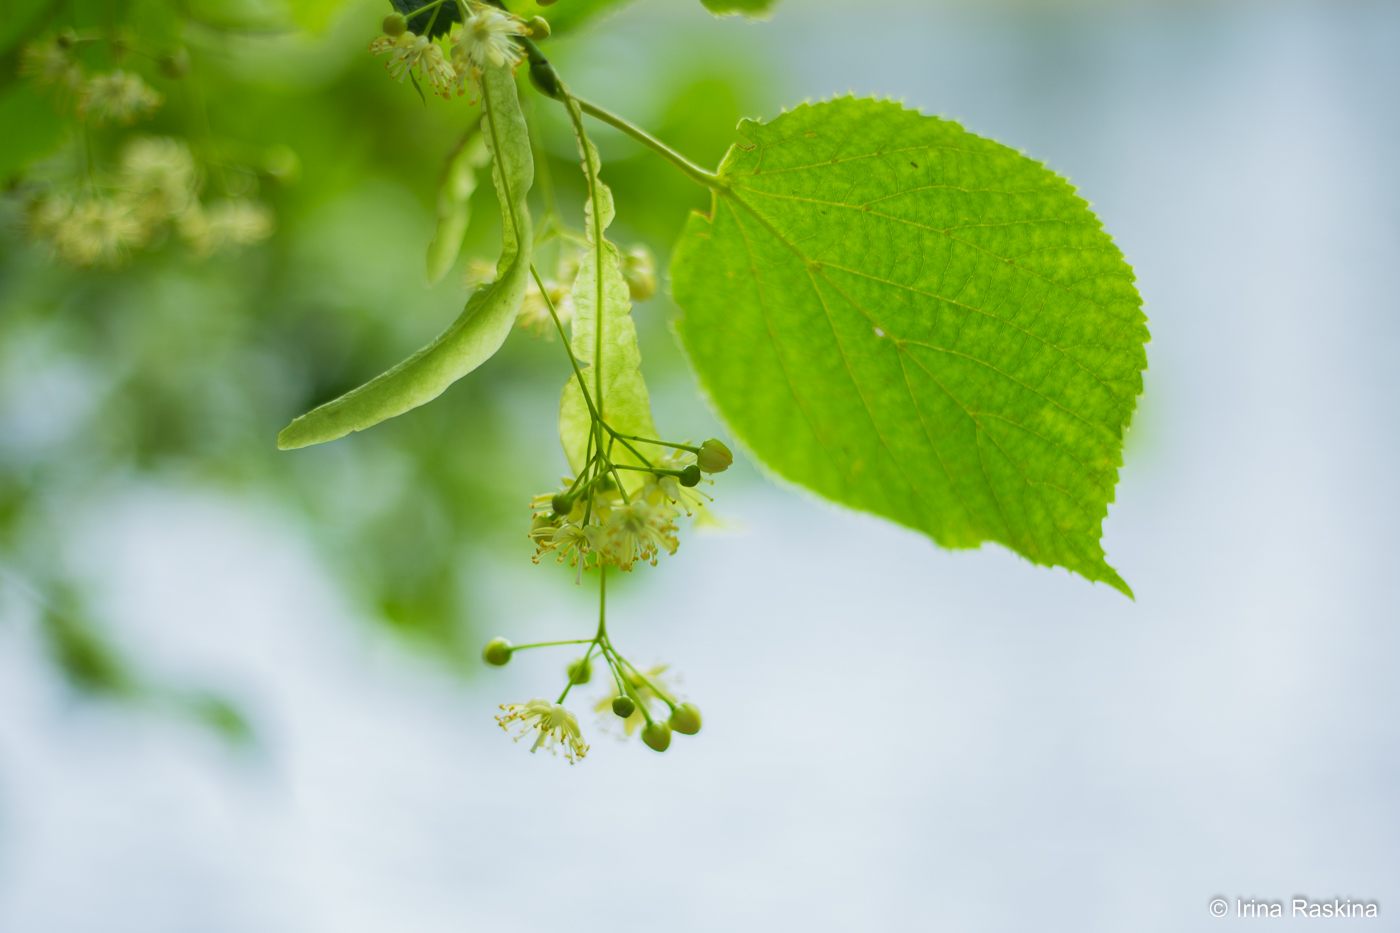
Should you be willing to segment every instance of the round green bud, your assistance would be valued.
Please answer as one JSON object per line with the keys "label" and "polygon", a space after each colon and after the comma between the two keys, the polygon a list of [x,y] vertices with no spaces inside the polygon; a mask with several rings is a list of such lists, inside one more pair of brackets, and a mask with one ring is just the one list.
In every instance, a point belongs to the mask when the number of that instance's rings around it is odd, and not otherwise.
{"label": "round green bud", "polygon": [[190,69],[190,58],[188,52],[184,47],[180,47],[160,59],[159,68],[163,75],[172,79],[180,79],[187,75]]}
{"label": "round green bud", "polygon": [[570,683],[576,685],[587,684],[591,679],[592,669],[590,660],[586,657],[580,657],[568,665],[567,671]]}
{"label": "round green bud", "polygon": [[529,19],[526,24],[530,32],[531,38],[538,40],[546,39],[551,35],[551,30],[547,21],[541,16],[537,15]]}
{"label": "round green bud", "polygon": [[636,710],[636,706],[634,702],[630,697],[624,696],[619,696],[613,699],[611,706],[615,715],[625,719],[631,716]]}
{"label": "round green bud", "polygon": [[733,464],[733,455],[726,445],[716,439],[711,438],[704,441],[697,455],[697,463],[700,469],[707,473],[718,473],[726,470]]}
{"label": "round green bud", "polygon": [[510,642],[500,637],[490,640],[482,651],[483,661],[494,666],[503,666],[510,661],[513,649]]}
{"label": "round green bud", "polygon": [[702,723],[701,713],[693,703],[686,702],[679,705],[673,710],[669,720],[670,727],[675,731],[687,735],[694,735],[700,731]]}
{"label": "round green bud", "polygon": [[701,470],[699,466],[695,464],[691,464],[680,471],[680,474],[678,478],[681,485],[687,487],[694,487],[700,482],[701,476]]}
{"label": "round green bud", "polygon": [[642,740],[649,747],[658,752],[665,752],[671,743],[672,733],[671,727],[665,722],[656,720],[647,724],[642,731]]}
{"label": "round green bud", "polygon": [[531,62],[529,73],[530,82],[543,94],[553,99],[559,99],[564,92],[558,75],[553,66],[548,61],[541,58]]}
{"label": "round green bud", "polygon": [[403,35],[407,30],[407,19],[402,13],[394,12],[387,15],[384,19],[382,25],[382,29],[385,34],[392,37],[397,37]]}
{"label": "round green bud", "polygon": [[552,499],[551,505],[554,515],[560,517],[564,517],[571,511],[573,504],[572,500],[565,493],[561,492],[555,494]]}
{"label": "round green bud", "polygon": [[294,183],[300,176],[301,164],[296,152],[287,145],[276,145],[267,150],[263,162],[264,169],[271,178],[282,184],[287,185]]}

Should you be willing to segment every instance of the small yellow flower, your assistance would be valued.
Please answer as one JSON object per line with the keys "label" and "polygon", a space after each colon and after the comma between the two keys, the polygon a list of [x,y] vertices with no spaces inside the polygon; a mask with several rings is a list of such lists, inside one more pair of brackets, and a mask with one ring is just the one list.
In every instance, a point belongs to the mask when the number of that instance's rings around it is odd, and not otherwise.
{"label": "small yellow flower", "polygon": [[[515,324],[520,329],[530,331],[534,337],[552,341],[557,329],[544,297],[533,278],[528,284],[523,302]],[[561,325],[566,325],[571,321],[573,310],[572,283],[566,284],[546,279],[545,284],[548,296]]]}
{"label": "small yellow flower", "polygon": [[69,48],[60,45],[56,39],[50,39],[44,42],[31,44],[25,47],[21,55],[20,74],[31,78],[41,87],[55,86],[70,91],[77,91],[83,85],[83,71],[72,56]]}
{"label": "small yellow flower", "polygon": [[179,217],[179,227],[181,235],[197,255],[203,257],[221,249],[230,249],[253,244],[269,237],[273,229],[272,211],[265,205],[242,198],[228,198],[210,203],[207,207],[195,202]]}
{"label": "small yellow flower", "polygon": [[41,200],[30,211],[30,230],[35,237],[49,240],[60,258],[71,265],[116,267],[125,259],[130,250],[144,244],[149,232],[126,200],[91,194],[75,200],[59,193]]}
{"label": "small yellow flower", "polygon": [[630,571],[635,561],[647,561],[655,567],[660,550],[673,555],[678,547],[674,522],[677,512],[666,505],[652,503],[643,498],[636,498],[612,510],[603,527],[603,547],[604,559],[616,564],[620,570]]}
{"label": "small yellow flower", "polygon": [[197,170],[188,146],[183,140],[165,137],[136,137],[123,148],[120,179],[139,216],[148,223],[159,223],[184,213],[194,201],[198,186]]}
{"label": "small yellow flower", "polygon": [[503,730],[509,732],[513,723],[520,723],[521,728],[515,742],[534,730],[538,733],[531,749],[532,753],[543,747],[555,754],[557,747],[563,747],[565,758],[572,764],[584,758],[589,748],[583,741],[576,717],[563,706],[541,698],[535,698],[523,704],[503,704],[499,707],[506,712],[496,717]]}
{"label": "small yellow flower", "polygon": [[460,73],[465,70],[464,64],[478,73],[488,66],[502,67],[508,64],[514,68],[524,57],[524,50],[511,39],[531,34],[528,26],[517,18],[495,7],[475,2],[470,4],[471,13],[463,24],[455,29],[452,35],[454,42],[452,57]]}
{"label": "small yellow flower", "polygon": [[119,70],[97,75],[88,80],[83,86],[78,105],[79,114],[84,117],[93,116],[98,123],[111,122],[128,124],[151,115],[162,103],[163,97],[143,81],[139,75]]}
{"label": "small yellow flower", "polygon": [[372,41],[369,48],[374,55],[388,53],[390,57],[386,67],[392,77],[402,83],[414,72],[437,93],[448,96],[457,77],[456,71],[444,56],[440,47],[427,37],[406,32],[397,37],[381,36]]}

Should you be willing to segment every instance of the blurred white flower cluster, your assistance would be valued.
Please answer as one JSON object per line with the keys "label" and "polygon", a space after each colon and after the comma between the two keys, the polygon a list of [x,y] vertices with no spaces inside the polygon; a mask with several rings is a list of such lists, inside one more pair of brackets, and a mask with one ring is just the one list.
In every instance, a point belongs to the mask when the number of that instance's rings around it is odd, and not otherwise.
{"label": "blurred white flower cluster", "polygon": [[57,258],[72,265],[114,267],[126,260],[132,252],[161,240],[172,230],[200,257],[265,240],[273,230],[273,216],[267,206],[244,198],[224,198],[202,203],[199,198],[200,175],[185,141],[166,137],[137,137],[126,143],[116,173],[102,185],[83,185],[74,190],[58,186],[31,201],[28,212],[28,231],[33,238],[48,244]]}

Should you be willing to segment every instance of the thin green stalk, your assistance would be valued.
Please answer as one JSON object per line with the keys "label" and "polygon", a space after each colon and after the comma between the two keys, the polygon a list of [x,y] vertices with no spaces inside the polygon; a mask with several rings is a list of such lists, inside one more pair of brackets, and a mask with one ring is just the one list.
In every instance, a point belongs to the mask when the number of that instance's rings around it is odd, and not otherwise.
{"label": "thin green stalk", "polygon": [[660,698],[673,710],[676,705],[673,698],[671,697],[637,669],[632,663],[624,658],[620,660]]}
{"label": "thin green stalk", "polygon": [[576,640],[569,640],[533,643],[522,645],[511,646],[511,652],[541,647],[578,644],[591,644],[596,642],[596,639],[578,639]]}
{"label": "thin green stalk", "polygon": [[532,262],[530,269],[560,336],[564,347],[568,355],[591,415],[595,421],[601,422],[601,417],[591,399],[585,379],[562,326],[561,321],[536,268]]}
{"label": "thin green stalk", "polygon": [[[574,685],[575,685],[571,675],[565,688],[559,697],[556,701],[556,705],[562,704]],[[588,665],[592,653],[597,644],[595,639],[583,658],[583,665]]]}
{"label": "thin green stalk", "polygon": [[619,439],[628,439],[659,446],[667,447],[684,450],[695,453],[699,453],[701,448],[696,446],[676,443],[622,434],[609,428],[609,432]]}
{"label": "thin green stalk", "polygon": [[673,164],[694,181],[704,186],[719,189],[727,187],[724,181],[717,175],[709,172],[692,163],[682,155],[644,131],[620,117],[581,99],[568,94],[568,99],[572,101],[584,112],[620,130],[654,151]]}

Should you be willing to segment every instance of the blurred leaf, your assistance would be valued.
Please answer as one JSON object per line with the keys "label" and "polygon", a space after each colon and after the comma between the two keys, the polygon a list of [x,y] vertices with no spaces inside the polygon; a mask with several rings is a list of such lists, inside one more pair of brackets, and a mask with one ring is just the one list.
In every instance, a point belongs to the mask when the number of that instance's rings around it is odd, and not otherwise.
{"label": "blurred leaf", "polygon": [[523,2],[513,2],[507,0],[507,5],[512,12],[525,19],[538,15],[542,16],[550,23],[551,37],[560,36],[585,24],[590,20],[621,7],[631,0],[564,0],[548,5],[542,5],[530,0]]}
{"label": "blurred leaf", "polygon": [[[617,248],[601,235],[614,218],[611,191],[597,179],[601,168],[596,149],[580,136],[578,143],[585,160],[585,176],[591,180],[584,230],[591,246],[581,254],[578,274],[573,289],[572,351],[580,362],[585,382],[604,419],[616,430],[626,435],[656,438],[648,391],[639,369],[641,359],[635,324],[631,318],[630,290],[621,272]],[[581,474],[587,462],[592,418],[576,377],[566,383],[561,402],[560,425],[561,441],[575,475]],[[628,451],[615,449],[612,455],[614,462],[642,465],[640,460]],[[581,121],[576,105],[571,99],[567,104]],[[631,473],[624,477],[640,481],[641,473]],[[644,454],[646,445],[638,445]]]}
{"label": "blurred leaf", "polygon": [[251,725],[238,707],[226,699],[217,695],[200,693],[182,699],[179,704],[195,720],[215,732],[232,745],[247,746],[252,744],[256,737]]}
{"label": "blurred leaf", "polygon": [[92,623],[82,616],[74,600],[65,598],[61,607],[43,605],[42,623],[53,658],[73,686],[88,693],[118,697],[132,697],[138,689],[135,679],[115,650]]}
{"label": "blurred leaf", "polygon": [[717,15],[738,14],[750,17],[760,17],[766,15],[774,4],[776,0],[700,0],[706,9]]}
{"label": "blurred leaf", "polygon": [[470,198],[476,187],[476,170],[488,162],[490,157],[481,133],[474,133],[465,139],[451,160],[438,196],[436,229],[426,256],[426,271],[429,284],[437,284],[456,263],[470,218]]}
{"label": "blurred leaf", "polygon": [[533,156],[514,80],[510,67],[489,67],[482,76],[483,94],[488,104],[481,131],[494,156],[492,170],[503,218],[503,246],[496,281],[475,292],[456,321],[430,344],[376,379],[298,418],[278,435],[279,448],[293,449],[329,441],[369,427],[431,401],[497,352],[510,332],[522,302],[529,273],[533,233],[526,199],[533,177]]}
{"label": "blurred leaf", "polygon": [[1132,271],[1085,203],[1063,179],[1010,149],[890,102],[844,99],[799,107],[767,124],[741,124],[749,144],[734,147],[722,165],[711,216],[692,215],[673,263],[674,293],[686,314],[678,329],[704,386],[737,435],[773,470],[830,498],[919,529],[947,547],[973,547],[992,539],[1039,564],[1063,566],[1132,595],[1101,551],[1101,526],[1117,480],[1122,438],[1140,390],[1148,334]]}
{"label": "blurred leaf", "polygon": [[4,127],[4,143],[0,147],[0,182],[9,179],[26,168],[34,161],[53,152],[65,137],[71,125],[70,121],[62,117],[28,83],[19,83],[11,86],[0,100],[0,127]]}

